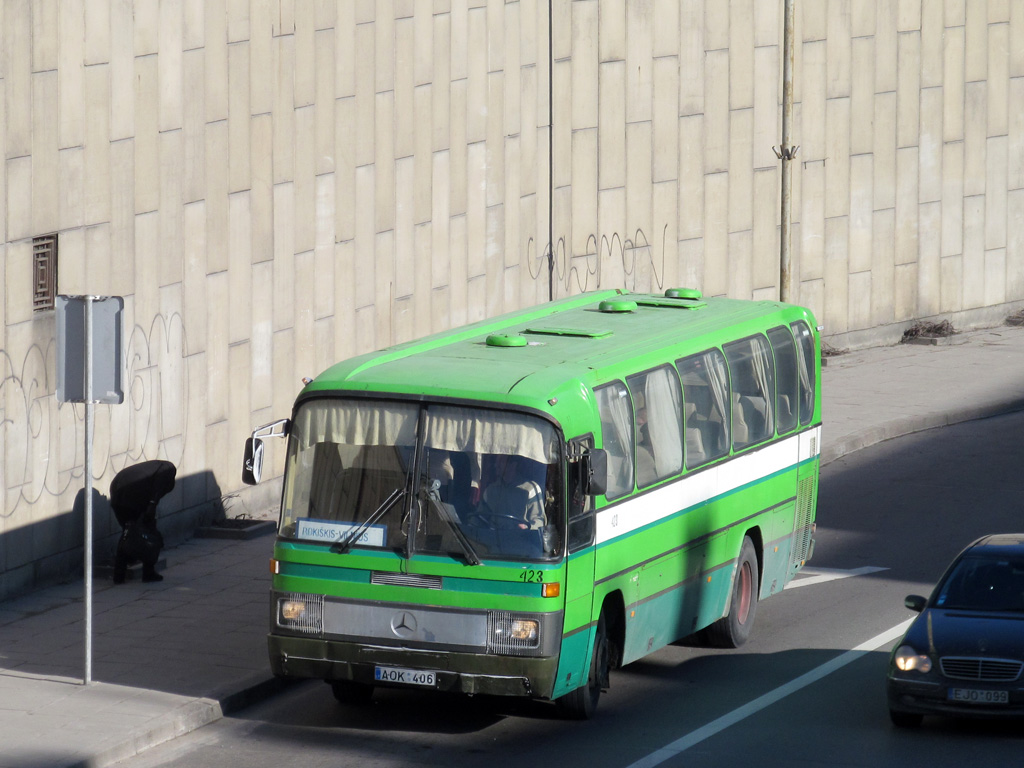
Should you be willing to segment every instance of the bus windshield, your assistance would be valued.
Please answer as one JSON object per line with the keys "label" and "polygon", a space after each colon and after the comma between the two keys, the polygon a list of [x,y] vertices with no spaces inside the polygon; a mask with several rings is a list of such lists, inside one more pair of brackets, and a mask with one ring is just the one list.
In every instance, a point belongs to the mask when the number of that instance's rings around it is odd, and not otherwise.
{"label": "bus windshield", "polygon": [[326,398],[306,402],[298,409],[290,435],[280,529],[283,538],[330,543],[335,552],[359,547],[459,557],[476,564],[483,558],[541,561],[560,557],[564,535],[558,437],[555,428],[544,419],[516,412],[485,408],[377,400]]}

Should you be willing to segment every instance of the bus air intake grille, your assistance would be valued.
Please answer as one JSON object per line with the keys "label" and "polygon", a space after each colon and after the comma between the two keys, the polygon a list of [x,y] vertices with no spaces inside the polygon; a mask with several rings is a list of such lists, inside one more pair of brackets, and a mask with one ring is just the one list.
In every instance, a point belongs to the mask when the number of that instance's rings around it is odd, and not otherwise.
{"label": "bus air intake grille", "polygon": [[810,548],[811,536],[811,524],[814,508],[814,477],[808,477],[799,482],[797,496],[793,547],[791,551],[791,567],[796,567],[806,560]]}
{"label": "bus air intake grille", "polygon": [[443,587],[441,576],[375,571],[371,575],[371,583],[377,585],[404,586],[439,590]]}
{"label": "bus air intake grille", "polygon": [[994,659],[975,657],[943,657],[940,661],[942,672],[947,678],[992,682],[1007,682],[1016,680],[1020,676],[1024,663],[1013,660]]}

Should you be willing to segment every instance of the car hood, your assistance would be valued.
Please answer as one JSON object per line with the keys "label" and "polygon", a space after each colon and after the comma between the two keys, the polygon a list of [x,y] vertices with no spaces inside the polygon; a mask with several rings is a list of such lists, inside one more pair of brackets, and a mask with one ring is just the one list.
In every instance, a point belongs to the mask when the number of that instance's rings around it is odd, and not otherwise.
{"label": "car hood", "polygon": [[944,609],[927,609],[915,620],[904,640],[921,653],[933,652],[941,656],[983,656],[991,658],[1024,659],[1024,613],[1001,613]]}

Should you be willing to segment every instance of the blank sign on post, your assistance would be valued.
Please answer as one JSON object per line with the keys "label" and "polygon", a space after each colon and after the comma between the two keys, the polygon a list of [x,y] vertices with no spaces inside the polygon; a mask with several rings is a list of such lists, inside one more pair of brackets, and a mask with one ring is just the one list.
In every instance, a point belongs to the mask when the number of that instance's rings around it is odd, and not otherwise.
{"label": "blank sign on post", "polygon": [[[123,298],[118,296],[91,298],[92,372],[92,402],[107,404],[119,404],[123,402],[122,375],[122,332]],[[85,372],[87,366],[85,336],[86,296],[60,296],[56,300],[57,338],[57,399],[61,402],[86,402]]]}

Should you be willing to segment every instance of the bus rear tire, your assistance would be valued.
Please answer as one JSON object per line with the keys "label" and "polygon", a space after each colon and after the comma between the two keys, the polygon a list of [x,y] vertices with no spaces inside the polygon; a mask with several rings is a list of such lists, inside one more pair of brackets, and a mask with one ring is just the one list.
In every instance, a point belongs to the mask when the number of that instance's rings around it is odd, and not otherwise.
{"label": "bus rear tire", "polygon": [[577,720],[586,720],[591,718],[596,710],[602,689],[607,686],[608,677],[610,669],[610,655],[607,634],[605,614],[602,610],[597,627],[591,663],[586,684],[569,692],[557,700],[558,705],[567,718]]}
{"label": "bus rear tire", "polygon": [[738,648],[746,642],[751,633],[756,613],[759,581],[757,556],[753,543],[749,537],[745,536],[742,543],[734,578],[729,613],[707,628],[707,639],[712,646],[724,648]]}
{"label": "bus rear tire", "polygon": [[370,703],[374,689],[372,685],[349,680],[341,680],[339,681],[330,681],[330,685],[335,699],[342,704],[352,706],[364,706]]}

